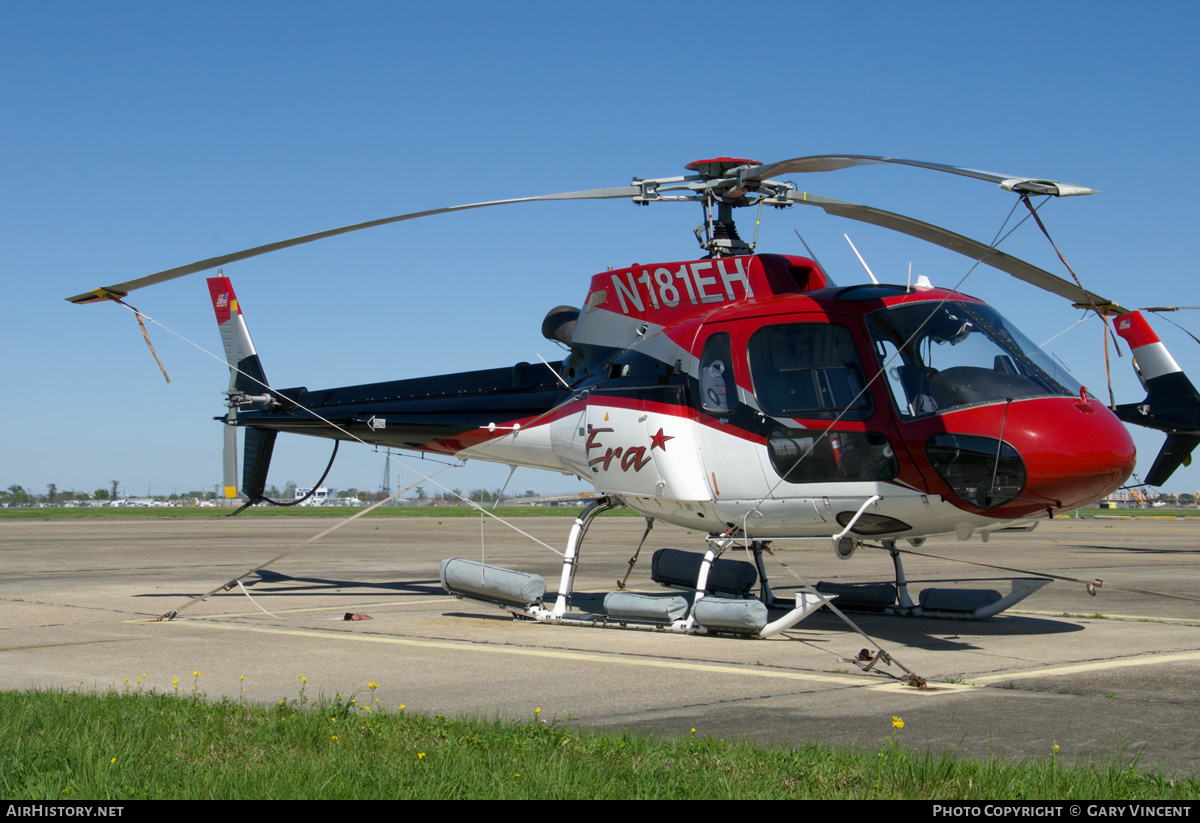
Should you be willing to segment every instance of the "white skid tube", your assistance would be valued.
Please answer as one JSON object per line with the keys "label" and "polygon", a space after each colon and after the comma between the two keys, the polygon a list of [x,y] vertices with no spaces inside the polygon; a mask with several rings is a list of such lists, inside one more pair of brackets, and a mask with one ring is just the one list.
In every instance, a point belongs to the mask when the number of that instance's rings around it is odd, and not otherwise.
{"label": "white skid tube", "polygon": [[792,627],[822,607],[826,601],[835,599],[837,595],[821,597],[814,594],[797,592],[795,596],[796,600],[796,605],[794,609],[775,621],[769,623],[760,631],[759,636],[768,637],[775,635]]}
{"label": "white skid tube", "polygon": [[555,618],[560,618],[564,615],[573,587],[574,578],[578,565],[579,548],[593,518],[603,512],[615,506],[607,497],[601,497],[591,502],[575,521],[569,536],[560,580],[559,591],[552,614]]}
{"label": "white skid tube", "polygon": [[[535,605],[520,611],[509,609],[515,616],[524,617],[540,623],[584,627],[636,630],[698,635],[725,634],[759,638],[771,637],[791,628],[823,606],[826,601],[835,599],[837,595],[828,595],[824,598],[808,593],[796,593],[796,606],[781,617],[757,628],[726,625],[707,626],[696,619],[694,605],[687,618],[674,620],[626,617],[609,614],[571,613],[558,614],[557,602],[553,610]],[[736,601],[729,599],[730,603],[761,603],[757,599],[749,601]],[[709,602],[723,599],[710,597]]]}

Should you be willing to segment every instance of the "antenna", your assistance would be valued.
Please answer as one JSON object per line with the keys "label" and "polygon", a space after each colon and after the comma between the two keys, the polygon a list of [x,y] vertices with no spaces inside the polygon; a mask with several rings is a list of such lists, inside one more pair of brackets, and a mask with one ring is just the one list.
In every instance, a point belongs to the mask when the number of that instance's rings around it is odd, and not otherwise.
{"label": "antenna", "polygon": [[869,267],[848,236],[848,234],[843,235],[847,241],[861,264],[865,270],[872,283],[878,285],[879,282],[872,272]]}
{"label": "antenna", "polygon": [[381,491],[387,496],[391,495],[390,467],[391,463],[391,447],[385,449],[385,458],[383,476],[381,487]]}
{"label": "antenna", "polygon": [[827,284],[832,286],[834,283],[828,271],[818,258],[802,236],[795,228],[794,232],[807,251],[810,258],[816,263],[818,267],[825,276]]}

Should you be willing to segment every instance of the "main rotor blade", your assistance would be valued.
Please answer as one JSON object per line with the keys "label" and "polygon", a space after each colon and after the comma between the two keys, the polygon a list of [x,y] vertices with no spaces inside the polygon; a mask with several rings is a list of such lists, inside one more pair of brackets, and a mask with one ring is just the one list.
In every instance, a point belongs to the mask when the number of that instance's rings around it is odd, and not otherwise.
{"label": "main rotor blade", "polygon": [[351,225],[306,235],[203,260],[66,298],[70,302],[78,304],[96,302],[114,297],[123,297],[131,291],[242,260],[334,236],[393,223],[446,213],[502,205],[543,201],[595,199],[619,199],[642,194],[642,188],[637,186],[586,190],[511,199],[465,204],[405,214]]}
{"label": "main rotor blade", "polygon": [[1098,309],[1111,313],[1124,314],[1130,311],[1108,299],[1082,289],[1073,283],[1050,273],[1034,265],[952,231],[902,215],[867,206],[808,193],[791,191],[786,193],[787,199],[795,203],[817,207],[829,214],[879,226],[929,242],[983,263],[1042,289],[1069,300],[1079,308]]}
{"label": "main rotor blade", "polygon": [[779,175],[798,173],[825,172],[860,166],[884,164],[898,164],[944,172],[996,183],[1008,190],[1039,195],[1072,196],[1096,193],[1093,189],[1050,180],[1041,180],[928,162],[881,156],[855,155],[821,155],[797,158],[749,168],[746,180],[753,182],[760,182]]}

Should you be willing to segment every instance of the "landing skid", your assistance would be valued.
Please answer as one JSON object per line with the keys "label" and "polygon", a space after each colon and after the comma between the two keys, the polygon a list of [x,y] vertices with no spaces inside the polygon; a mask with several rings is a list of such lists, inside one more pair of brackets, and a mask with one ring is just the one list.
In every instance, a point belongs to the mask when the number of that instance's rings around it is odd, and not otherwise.
{"label": "landing skid", "polygon": [[[836,598],[838,610],[902,616],[968,620],[985,619],[1006,610],[1052,581],[1048,578],[1013,578],[1008,596],[992,589],[928,588],[919,593],[915,602],[910,595],[901,557],[893,541],[884,541],[893,561],[897,582],[862,584],[818,583],[814,590],[796,592],[794,598],[777,598],[770,588],[763,559],[767,544],[753,540],[747,547],[754,563],[719,558],[736,541],[726,538],[711,538],[705,554],[663,548],[654,553],[651,578],[678,593],[642,593],[626,591],[618,580],[619,590],[600,595],[573,592],[581,545],[594,518],[618,504],[601,497],[586,507],[573,524],[564,556],[557,595],[548,595],[544,577],[458,558],[444,560],[439,571],[443,589],[455,597],[493,605],[510,612],[517,619],[546,624],[678,633],[767,638],[789,629]],[[757,583],[758,595],[750,593]]]}
{"label": "landing skid", "polygon": [[1005,611],[1051,582],[1050,578],[1035,577],[1010,579],[1011,591],[1005,596],[995,589],[928,588],[921,591],[914,602],[909,592],[900,553],[895,547],[894,541],[885,541],[884,546],[889,550],[895,570],[896,583],[841,584],[821,582],[815,588],[827,596],[836,595],[838,607],[844,611],[863,612],[910,617],[968,620],[983,620]]}
{"label": "landing skid", "polygon": [[598,596],[573,594],[580,547],[594,517],[616,506],[605,497],[589,504],[575,522],[567,543],[557,597],[547,598],[543,577],[456,558],[444,560],[439,571],[443,588],[454,597],[488,603],[509,611],[516,618],[549,624],[707,635],[720,635],[767,638],[791,628],[835,596],[798,591],[793,602],[775,598],[768,586],[759,551],[755,552],[758,574],[751,577],[761,580],[760,597],[749,594],[742,562],[717,559],[733,541],[718,541],[703,555],[662,548],[655,556],[655,577],[665,585],[683,590],[679,593],[639,593],[621,590],[610,592],[597,604]]}

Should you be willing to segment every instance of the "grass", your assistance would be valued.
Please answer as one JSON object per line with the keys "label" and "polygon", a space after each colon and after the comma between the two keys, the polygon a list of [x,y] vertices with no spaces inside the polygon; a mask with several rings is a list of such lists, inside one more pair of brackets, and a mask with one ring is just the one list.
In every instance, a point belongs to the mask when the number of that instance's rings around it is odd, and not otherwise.
{"label": "grass", "polygon": [[[1160,519],[1200,517],[1200,509],[1192,508],[1113,508],[1109,509],[1091,508],[1079,509],[1080,517],[1089,518],[1128,518],[1151,517]],[[1059,516],[1074,516],[1074,509],[1063,513]]]}
{"label": "grass", "polygon": [[1065,763],[1056,745],[1041,759],[1021,763],[962,760],[951,754],[915,753],[904,746],[904,721],[895,717],[876,751],[859,752],[814,744],[791,748],[769,748],[689,734],[670,740],[578,730],[541,717],[540,709],[521,721],[459,720],[413,714],[401,707],[365,709],[371,697],[310,703],[303,697],[266,707],[227,700],[211,704],[186,687],[166,694],[136,690],[95,695],[60,691],[0,692],[0,797],[47,801],[212,798],[539,798],[715,798],[1078,799],[1195,799],[1200,797],[1200,782],[1139,773],[1136,758],[1113,757],[1109,764],[1077,766]]}

